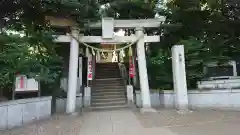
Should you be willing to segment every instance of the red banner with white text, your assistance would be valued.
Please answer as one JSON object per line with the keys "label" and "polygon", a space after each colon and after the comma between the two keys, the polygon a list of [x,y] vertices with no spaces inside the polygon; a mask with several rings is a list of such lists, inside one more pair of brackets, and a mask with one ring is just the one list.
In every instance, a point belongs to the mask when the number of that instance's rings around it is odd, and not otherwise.
{"label": "red banner with white text", "polygon": [[134,61],[133,62],[133,58],[131,55],[129,58],[129,74],[130,78],[134,78],[135,74],[135,68],[133,63]]}
{"label": "red banner with white text", "polygon": [[87,75],[88,80],[93,80],[93,62],[92,55],[88,56],[88,77]]}

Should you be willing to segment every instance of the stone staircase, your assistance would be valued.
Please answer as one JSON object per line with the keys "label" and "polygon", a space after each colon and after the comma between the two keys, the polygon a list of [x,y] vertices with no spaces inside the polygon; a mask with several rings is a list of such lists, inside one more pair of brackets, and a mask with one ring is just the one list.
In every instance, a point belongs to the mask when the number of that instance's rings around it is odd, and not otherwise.
{"label": "stone staircase", "polygon": [[92,95],[91,108],[94,109],[110,109],[121,108],[126,107],[127,103],[125,88],[124,83],[120,76],[120,73],[119,68],[117,63],[97,63],[96,65],[96,69],[95,80],[93,81],[92,88]]}

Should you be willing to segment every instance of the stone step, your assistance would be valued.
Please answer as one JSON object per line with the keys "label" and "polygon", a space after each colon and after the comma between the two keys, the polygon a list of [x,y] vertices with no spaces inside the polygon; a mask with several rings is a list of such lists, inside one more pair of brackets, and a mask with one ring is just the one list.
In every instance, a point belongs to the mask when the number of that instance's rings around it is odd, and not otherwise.
{"label": "stone step", "polygon": [[107,106],[118,105],[122,105],[127,103],[127,100],[125,99],[120,99],[112,100],[100,99],[96,99],[91,101],[91,106]]}
{"label": "stone step", "polygon": [[115,91],[117,92],[113,91],[108,91],[110,92],[106,91],[108,92],[103,91],[105,92],[92,92],[92,97],[98,96],[102,96],[106,97],[114,95],[120,95],[118,96],[126,95],[125,92],[119,92]]}
{"label": "stone step", "polygon": [[92,87],[95,88],[101,87],[102,89],[102,87],[111,88],[125,88],[124,83],[114,83],[108,82],[110,83],[104,83],[100,84],[102,83],[97,84],[93,84]]}
{"label": "stone step", "polygon": [[113,88],[107,87],[98,87],[96,88],[97,87],[93,88],[93,90],[91,91],[96,92],[100,92],[107,91],[105,92],[114,91],[112,92],[117,91],[125,91],[124,87],[117,87]]}
{"label": "stone step", "polygon": [[96,74],[104,74],[107,73],[105,74],[110,73],[119,74],[121,73],[117,70],[119,69],[113,69],[111,70],[96,70]]}
{"label": "stone step", "polygon": [[115,78],[119,78],[119,76],[95,76],[95,79],[103,79],[110,78],[114,79]]}
{"label": "stone step", "polygon": [[110,81],[112,80],[108,81],[103,80],[101,81],[94,81],[93,84],[96,85],[101,85],[99,86],[104,85],[111,85],[109,86],[114,85],[122,85],[125,83],[121,80],[120,80]]}
{"label": "stone step", "polygon": [[107,66],[112,67],[118,67],[118,63],[97,63],[96,66],[102,67],[106,66],[109,67]]}
{"label": "stone step", "polygon": [[122,94],[124,95],[110,95],[96,96],[92,96],[92,100],[93,100],[97,99],[95,100],[100,99],[98,100],[104,99],[102,100],[107,99],[121,99],[119,98],[124,99],[126,99],[126,95]]}
{"label": "stone step", "polygon": [[96,67],[96,71],[115,71],[113,70],[118,71],[119,71],[119,67]]}
{"label": "stone step", "polygon": [[100,83],[100,84],[105,83],[109,84],[107,83],[111,82],[112,83],[116,82],[117,83],[122,82],[122,79],[120,77],[117,77],[113,78],[105,78],[99,79],[95,79],[93,82],[97,84]]}
{"label": "stone step", "polygon": [[119,74],[109,73],[105,73],[107,74],[103,73],[101,74],[96,74],[95,76],[100,78],[100,77],[105,79],[106,78],[120,78],[120,75]]}
{"label": "stone step", "polygon": [[119,68],[117,67],[118,68],[114,67],[108,67],[104,68],[100,67],[96,67],[96,71],[116,71],[114,72],[119,71]]}
{"label": "stone step", "polygon": [[114,95],[123,95],[126,93],[123,91],[105,91],[103,92],[92,92],[92,96],[103,95],[103,96]]}
{"label": "stone step", "polygon": [[126,101],[126,98],[124,97],[108,98],[110,97],[104,98],[98,98],[94,97],[96,98],[92,98],[92,103],[95,103],[102,102],[100,103],[104,102],[108,102],[121,101]]}
{"label": "stone step", "polygon": [[119,100],[121,101],[117,101],[103,102],[93,102],[92,101],[91,106],[96,106],[94,107],[99,106],[110,106],[119,105],[123,105],[127,104],[127,101],[125,100]]}
{"label": "stone step", "polygon": [[96,65],[97,69],[119,69],[119,67],[115,65],[110,65],[112,66],[108,65],[100,65],[102,66],[98,65],[97,66]]}
{"label": "stone step", "polygon": [[113,87],[105,86],[97,86],[99,87],[93,86],[92,89],[93,92],[106,91],[112,91],[110,90],[115,91],[125,91],[125,87],[123,86],[111,86]]}
{"label": "stone step", "polygon": [[92,95],[92,99],[100,99],[111,98],[109,99],[116,98],[126,98],[126,95],[125,94],[121,94],[119,95],[102,95],[104,96],[100,95]]}
{"label": "stone step", "polygon": [[126,104],[124,105],[120,105],[106,106],[92,106],[88,109],[95,111],[94,110],[96,111],[101,110],[110,110],[123,109],[128,108],[128,105]]}
{"label": "stone step", "polygon": [[[111,71],[109,70],[100,70],[96,71],[96,74],[103,75],[107,75],[105,74],[112,73],[118,75],[119,75],[119,73],[121,72],[117,71],[117,69],[112,70]],[[115,70],[115,71],[114,72],[114,70]]]}
{"label": "stone step", "polygon": [[118,75],[119,75],[119,73],[121,72],[117,71],[117,69],[112,69],[114,70],[96,70],[96,74],[103,75],[110,73],[112,73]]}
{"label": "stone step", "polygon": [[94,93],[98,92],[96,93],[107,91],[105,92],[110,92],[110,91],[114,92],[117,91],[121,91],[125,92],[125,89],[123,88],[118,87],[120,88],[107,88],[99,87],[95,88],[97,87],[93,88],[92,92],[96,92]]}
{"label": "stone step", "polygon": [[93,86],[111,86],[109,87],[118,86],[124,86],[124,82],[110,82],[112,81],[106,83],[106,82],[99,83],[101,82],[95,83],[93,83]]}
{"label": "stone step", "polygon": [[120,75],[114,75],[110,73],[108,74],[110,75],[100,75],[96,74],[95,78],[98,79],[112,78],[120,78]]}
{"label": "stone step", "polygon": [[94,83],[92,86],[94,87],[92,88],[101,87],[114,88],[119,88],[119,87],[123,88],[121,87],[125,88],[124,85],[124,83],[114,83],[110,82],[108,83],[97,83],[99,84]]}
{"label": "stone step", "polygon": [[118,68],[120,67],[116,64],[96,64],[96,67],[101,68]]}
{"label": "stone step", "polygon": [[[107,70],[102,71],[104,70],[96,71],[96,75],[106,75],[110,73],[115,75],[119,75],[120,74],[117,70],[116,72],[116,69],[115,69],[111,71],[105,71]],[[114,72],[114,70],[115,70],[115,71]]]}
{"label": "stone step", "polygon": [[105,94],[107,95],[103,94],[93,94],[92,92],[92,99],[96,99],[94,98],[99,99],[103,99],[110,98],[108,99],[117,98],[125,98],[126,96],[126,94],[125,93],[117,94]]}
{"label": "stone step", "polygon": [[125,86],[123,85],[118,85],[120,84],[116,85],[112,84],[111,85],[107,84],[103,85],[93,85],[92,88],[93,90],[104,89],[125,89]]}
{"label": "stone step", "polygon": [[95,74],[96,77],[101,78],[105,78],[103,79],[108,78],[120,78],[120,75],[119,74],[109,73],[103,73],[101,74]]}
{"label": "stone step", "polygon": [[101,100],[107,100],[111,101],[109,100],[122,99],[126,99],[127,98],[126,95],[122,94],[124,95],[114,95],[116,96],[110,95],[111,96],[107,95],[99,96],[94,96],[92,97],[92,101]]}
{"label": "stone step", "polygon": [[104,82],[115,81],[122,81],[122,79],[119,75],[119,77],[111,78],[107,78],[95,79],[94,82],[99,82],[106,81]]}
{"label": "stone step", "polygon": [[105,91],[108,92],[113,91],[111,92],[120,91],[125,91],[124,88],[108,88],[104,87],[106,88],[95,88],[91,91],[94,93],[98,93],[105,92]]}
{"label": "stone step", "polygon": [[93,80],[92,91],[92,99],[91,108],[95,110],[96,109],[117,108],[121,108],[126,107],[127,102],[125,92],[125,87],[123,81],[120,76],[119,68],[117,63],[100,63],[96,65],[96,77],[94,81]]}
{"label": "stone step", "polygon": [[100,82],[96,82],[98,83],[93,82],[94,86],[100,86],[104,85],[107,86],[105,85],[110,86],[124,86],[124,82],[122,81],[112,81],[106,82],[108,81],[104,81]]}
{"label": "stone step", "polygon": [[92,87],[95,88],[101,87],[102,89],[102,87],[111,88],[125,88],[125,87],[124,83],[114,83],[108,82],[110,83],[105,83],[99,84],[101,83],[97,84],[93,84]]}
{"label": "stone step", "polygon": [[117,71],[120,69],[114,69],[108,70],[110,69],[107,69],[103,70],[96,70],[96,74],[103,74],[107,73],[105,74],[110,73],[119,74],[121,72]]}
{"label": "stone step", "polygon": [[105,70],[106,71],[110,71],[114,70],[119,71],[119,67],[113,66],[108,66],[110,67],[106,66],[96,66],[96,71],[100,71]]}
{"label": "stone step", "polygon": [[119,73],[115,71],[108,72],[104,71],[96,71],[96,75],[101,76],[106,76],[111,75],[120,76],[120,73]]}

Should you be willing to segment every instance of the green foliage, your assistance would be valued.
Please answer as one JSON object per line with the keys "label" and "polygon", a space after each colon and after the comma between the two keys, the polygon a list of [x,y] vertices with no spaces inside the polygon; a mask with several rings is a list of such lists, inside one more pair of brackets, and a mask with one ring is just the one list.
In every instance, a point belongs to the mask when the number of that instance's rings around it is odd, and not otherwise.
{"label": "green foliage", "polygon": [[[211,49],[207,47],[205,43],[203,43],[203,41],[193,37],[191,37],[187,40],[182,40],[177,44],[180,44],[184,45],[185,55],[185,60],[187,83],[189,88],[196,88],[196,85],[197,81],[198,81],[204,77],[203,69],[205,64],[214,60],[215,55],[211,53]],[[220,55],[219,57],[221,57]],[[222,57],[223,59],[223,56]]]}
{"label": "green foliage", "polygon": [[[153,55],[149,55],[149,67],[152,71],[149,71],[150,77],[154,77],[151,81],[157,78],[161,78],[154,84],[151,86],[155,88],[168,89],[172,89],[169,84],[173,84],[170,76],[172,76],[171,68],[171,64],[167,58],[171,57],[169,51],[172,45],[177,44],[183,44],[185,47],[185,51],[186,67],[188,88],[196,88],[196,82],[203,77],[203,66],[208,62],[216,61],[220,62],[224,62],[230,59],[239,58],[240,45],[239,47],[240,41],[240,30],[237,26],[240,22],[236,19],[240,17],[239,10],[239,2],[229,1],[207,0],[172,0],[167,3],[167,8],[163,10],[158,10],[160,14],[167,16],[167,22],[174,24],[180,24],[180,27],[165,28],[161,40],[162,41],[157,47],[155,46],[151,47]],[[159,64],[154,64],[154,60],[160,60]],[[167,86],[162,84],[168,84]]]}
{"label": "green foliage", "polygon": [[90,20],[94,20],[99,19],[99,13],[98,13],[100,5],[94,0],[80,0],[82,1],[74,0],[5,0],[1,2],[0,3],[0,9],[1,7],[0,16],[0,28],[4,26],[18,31],[28,31],[29,34],[33,33],[37,31],[45,31],[49,30],[49,25],[47,21],[46,23],[45,16],[48,15],[59,16],[64,17],[71,18],[79,22],[79,25],[82,25]]}
{"label": "green foliage", "polygon": [[164,50],[162,48],[156,56],[152,56],[148,57],[147,61],[148,63],[148,74],[150,87],[154,89],[163,89],[168,90],[166,89],[171,89],[173,85],[172,72],[171,56],[170,51]]}
{"label": "green foliage", "polygon": [[[100,5],[94,0],[83,0],[79,1],[73,0],[9,0],[0,2],[0,27],[1,31],[0,36],[0,62],[2,66],[0,68],[0,90],[5,89],[11,90],[13,86],[13,83],[16,73],[24,74],[30,77],[33,77],[40,81],[45,86],[41,88],[43,88],[45,92],[47,88],[52,91],[55,89],[59,89],[59,76],[61,75],[62,67],[62,59],[56,51],[56,44],[53,43],[53,39],[51,35],[52,30],[45,18],[46,15],[54,16],[58,16],[70,18],[76,20],[81,26],[90,20],[94,20],[98,19],[99,15],[98,10]],[[20,32],[26,35],[22,37],[16,34],[10,35],[5,33],[10,30],[16,32]]]}
{"label": "green foliage", "polygon": [[146,3],[145,1],[141,0],[126,0],[122,1],[118,0],[110,0],[106,1],[104,0],[100,0],[100,3],[106,5],[106,8],[101,10],[101,14],[104,16],[112,17],[116,18],[127,19],[131,18],[134,19],[142,19],[149,18],[147,17],[153,18],[155,14],[155,8],[158,1],[156,0],[150,0]]}
{"label": "green foliage", "polygon": [[[44,19],[45,15],[61,15],[66,17],[70,17],[78,21],[82,27],[85,22],[96,20],[101,16],[105,16],[128,19],[153,18],[156,12],[167,17],[166,23],[175,24],[181,27],[166,27],[163,31],[159,31],[160,29],[153,29],[161,35],[161,43],[149,44],[151,52],[147,59],[150,83],[152,88],[171,89],[173,85],[172,80],[171,55],[171,46],[175,44],[183,44],[185,48],[186,67],[188,83],[188,87],[195,87],[196,81],[203,77],[202,69],[205,63],[211,61],[225,61],[239,56],[240,32],[239,22],[240,14],[239,9],[240,5],[237,0],[227,0],[223,1],[217,0],[171,0],[166,3],[166,7],[157,5],[164,2],[157,0],[128,0],[124,1],[116,0],[63,0],[13,0],[9,0],[0,3],[0,17],[2,20],[0,26],[8,29],[12,29],[16,31],[21,31],[27,35],[23,38],[4,35],[0,35],[0,43],[2,50],[0,56],[0,62],[4,65],[0,69],[0,74],[3,85],[10,83],[15,72],[19,72],[26,73],[30,76],[34,76],[41,80],[45,80],[50,83],[59,75],[60,67],[59,68],[60,59],[55,50],[51,37],[42,33],[47,33],[51,32],[49,25]],[[147,30],[148,34],[154,34],[151,30]],[[30,53],[29,48],[33,49],[35,53]],[[103,4],[106,8],[99,9]]]}
{"label": "green foliage", "polygon": [[[32,77],[39,81],[49,83],[54,83],[56,79],[60,75],[61,71],[61,59],[54,51],[54,46],[49,38],[43,35],[35,35],[31,37],[21,37],[18,35],[11,35],[1,34],[0,37],[1,48],[0,57],[0,61],[1,65],[0,70],[0,87],[1,89],[13,84],[14,79],[17,74],[24,74],[28,76],[28,77]],[[49,48],[46,48],[43,44],[47,44]]]}

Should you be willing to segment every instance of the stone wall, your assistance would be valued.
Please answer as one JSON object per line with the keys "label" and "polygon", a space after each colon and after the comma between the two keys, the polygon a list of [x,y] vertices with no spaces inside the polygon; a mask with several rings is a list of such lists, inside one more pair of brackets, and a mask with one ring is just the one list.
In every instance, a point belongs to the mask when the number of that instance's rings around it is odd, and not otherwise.
{"label": "stone wall", "polygon": [[52,97],[38,97],[40,98],[35,98],[25,99],[15,100],[3,102],[0,103],[0,130],[10,129],[16,127],[18,127],[24,124],[30,123],[36,120],[38,120],[45,119],[51,116],[51,103]]}
{"label": "stone wall", "polygon": [[[217,108],[236,109],[240,109],[240,89],[225,89],[223,90],[200,90],[202,91],[196,90],[189,90],[188,93],[189,108]],[[172,91],[162,91],[160,92],[156,91],[152,91],[151,94],[151,99],[152,107],[161,107],[172,108],[175,106],[174,97],[174,92]],[[138,107],[141,107],[141,96],[140,91],[137,91],[135,97],[136,95],[136,100],[135,102]]]}

